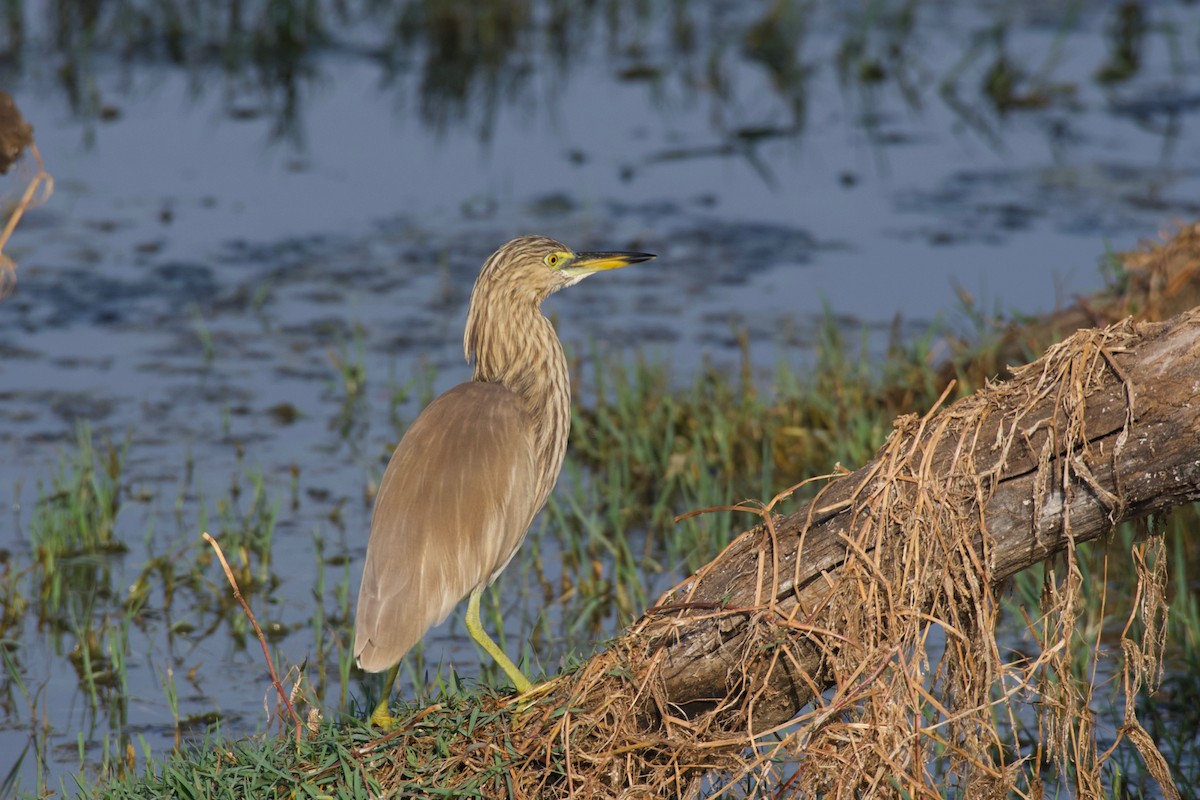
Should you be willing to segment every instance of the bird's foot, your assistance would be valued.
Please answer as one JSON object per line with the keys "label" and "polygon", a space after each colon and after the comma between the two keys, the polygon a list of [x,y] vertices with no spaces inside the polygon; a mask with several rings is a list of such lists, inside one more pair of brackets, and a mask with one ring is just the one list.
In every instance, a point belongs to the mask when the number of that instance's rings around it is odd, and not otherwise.
{"label": "bird's foot", "polygon": [[369,721],[371,725],[385,732],[393,730],[398,724],[399,720],[390,714],[386,697],[375,709],[370,716]]}
{"label": "bird's foot", "polygon": [[515,690],[518,695],[525,695],[530,693],[536,686],[500,651],[500,656],[497,660],[508,676],[513,683]]}
{"label": "bird's foot", "polygon": [[518,690],[514,698],[516,706],[516,711],[523,712],[536,705],[541,698],[549,694],[555,686],[557,682],[557,678],[552,678],[543,682],[533,684],[527,689],[523,691]]}

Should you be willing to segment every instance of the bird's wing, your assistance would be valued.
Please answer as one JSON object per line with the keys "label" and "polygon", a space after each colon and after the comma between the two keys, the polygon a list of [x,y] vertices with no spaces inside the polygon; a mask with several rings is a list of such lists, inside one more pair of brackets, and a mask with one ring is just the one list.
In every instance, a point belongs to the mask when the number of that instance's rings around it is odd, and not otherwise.
{"label": "bird's wing", "polygon": [[415,420],[392,455],[377,494],[356,614],[355,655],[362,669],[377,673],[396,663],[432,626],[444,620],[452,608],[475,587],[491,581],[513,556],[537,511],[534,422],[520,406],[514,393],[499,384],[474,382],[458,385],[435,400]]}

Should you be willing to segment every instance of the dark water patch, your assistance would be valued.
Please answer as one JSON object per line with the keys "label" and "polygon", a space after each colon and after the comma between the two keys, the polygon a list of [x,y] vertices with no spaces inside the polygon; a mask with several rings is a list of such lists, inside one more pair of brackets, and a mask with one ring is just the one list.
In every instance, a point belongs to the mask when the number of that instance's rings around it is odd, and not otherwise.
{"label": "dark water patch", "polygon": [[[179,313],[190,304],[212,302],[219,294],[219,286],[211,267],[202,264],[168,263],[153,267],[144,277],[119,278],[96,268],[49,268],[21,278],[22,292],[28,305],[16,307],[26,312],[19,317],[19,323],[28,328],[38,329],[86,326],[142,328],[162,320],[166,314]],[[0,330],[4,327],[4,315],[0,315]]]}
{"label": "dark water patch", "polygon": [[147,288],[149,292],[169,299],[188,298],[193,302],[202,303],[210,301],[218,295],[219,287],[212,268],[203,264],[196,264],[172,262],[153,267]]}
{"label": "dark water patch", "polygon": [[110,369],[114,362],[114,357],[110,355],[88,357],[73,355],[67,355],[48,360],[50,365],[57,369],[71,370],[85,368],[96,369],[102,371]]}
{"label": "dark water patch", "polygon": [[839,248],[836,243],[820,241],[804,228],[773,224],[715,219],[706,219],[693,222],[687,222],[673,230],[669,237],[672,243],[670,256],[698,267],[689,277],[694,280],[714,281],[716,285],[741,285],[752,275],[776,269],[781,265],[802,265],[810,262],[818,252]]}
{"label": "dark water patch", "polygon": [[549,219],[573,213],[578,211],[578,199],[565,192],[555,192],[535,198],[526,207],[526,212],[533,216]]}
{"label": "dark water patch", "polygon": [[272,373],[278,377],[298,380],[304,382],[325,382],[332,378],[332,368],[321,366],[314,366],[310,367],[290,365],[283,365],[273,367]]}
{"label": "dark water patch", "polygon": [[7,362],[18,360],[32,360],[42,357],[42,354],[37,351],[4,341],[0,341],[0,360]]}
{"label": "dark water patch", "polygon": [[102,422],[112,415],[116,400],[112,397],[102,397],[92,392],[58,393],[49,400],[49,407],[60,420],[72,426],[80,422]]}
{"label": "dark water patch", "polygon": [[256,387],[242,383],[207,381],[197,384],[168,386],[167,395],[175,400],[174,407],[181,408],[194,407],[226,409],[238,404],[247,406],[258,394]]}
{"label": "dark water patch", "polygon": [[[423,323],[420,317],[406,316],[376,332],[387,337],[381,343],[381,349],[387,352],[402,355],[407,354],[418,355],[440,350],[446,346],[447,342],[439,326],[433,324],[433,320],[428,318]],[[445,353],[439,362],[461,360],[461,354],[456,360],[452,353]]]}
{"label": "dark water patch", "polygon": [[345,293],[332,288],[320,287],[304,292],[299,295],[299,299],[315,304],[320,305],[343,304],[346,298]]}
{"label": "dark water patch", "polygon": [[1154,89],[1140,90],[1128,97],[1114,98],[1110,105],[1112,112],[1119,115],[1132,117],[1143,123],[1154,122],[1159,123],[1174,122],[1177,116],[1200,112],[1200,94],[1182,92],[1164,87]]}
{"label": "dark water patch", "polygon": [[342,315],[337,316],[323,316],[306,321],[303,325],[285,325],[280,327],[281,333],[294,338],[298,341],[308,341],[314,344],[322,342],[329,344],[348,341],[354,337],[355,331],[355,324]]}
{"label": "dark water patch", "polygon": [[681,339],[683,333],[665,323],[639,323],[627,328],[623,328],[623,335],[618,336],[616,331],[605,337],[607,341],[634,347],[657,345],[661,346],[676,343]]}
{"label": "dark water patch", "polygon": [[[1012,235],[1048,222],[1064,232],[1077,233],[1086,230],[1105,230],[1108,234],[1133,233],[1141,228],[1139,209],[1150,208],[1178,214],[1194,213],[1199,205],[1193,199],[1170,199],[1162,195],[1163,188],[1200,177],[1200,171],[1143,167],[1128,164],[1100,162],[1072,167],[1058,167],[1029,171],[973,171],[956,173],[935,189],[905,192],[902,203],[908,213],[932,214],[954,224],[897,230],[894,234],[902,238],[917,236],[937,245],[975,243],[998,245],[1008,241]],[[998,197],[1012,198],[997,202]]]}
{"label": "dark water patch", "polygon": [[200,346],[195,337],[180,333],[177,343],[167,347],[156,348],[146,353],[147,358],[134,362],[136,370],[159,378],[171,376],[198,378],[211,373],[211,368],[203,359]]}

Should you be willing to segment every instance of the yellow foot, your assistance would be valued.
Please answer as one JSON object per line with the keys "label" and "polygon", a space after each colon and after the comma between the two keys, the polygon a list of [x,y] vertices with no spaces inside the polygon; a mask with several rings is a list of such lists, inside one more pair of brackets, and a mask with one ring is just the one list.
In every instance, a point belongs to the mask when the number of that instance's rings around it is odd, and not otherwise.
{"label": "yellow foot", "polygon": [[369,717],[369,722],[374,726],[386,732],[394,729],[400,721],[389,713],[387,699],[385,698],[376,708]]}
{"label": "yellow foot", "polygon": [[544,682],[531,685],[530,688],[522,692],[520,690],[514,698],[517,712],[524,712],[536,704],[538,699],[550,693],[556,684],[556,679],[552,678]]}

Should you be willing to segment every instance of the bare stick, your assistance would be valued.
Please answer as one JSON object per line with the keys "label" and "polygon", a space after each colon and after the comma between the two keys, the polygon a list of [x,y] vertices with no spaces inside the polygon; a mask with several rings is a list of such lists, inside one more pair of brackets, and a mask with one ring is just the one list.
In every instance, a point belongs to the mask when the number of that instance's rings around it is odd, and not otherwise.
{"label": "bare stick", "polygon": [[[14,208],[0,235],[0,250],[2,250],[24,213],[32,206],[44,203],[52,193],[54,184],[52,176],[46,171],[41,157],[36,145],[31,144],[28,151],[34,159],[37,167],[37,172],[25,189],[20,200]],[[42,197],[35,197],[39,189],[43,190]]]}
{"label": "bare stick", "polygon": [[202,536],[213,548],[220,562],[233,591],[234,596],[241,606],[253,626],[263,651],[272,682],[294,723],[297,740],[300,739],[302,723],[280,681],[271,659],[265,638],[248,604],[241,593],[236,580],[219,544],[208,532],[203,532]]}
{"label": "bare stick", "polygon": [[[37,173],[27,186],[20,200],[11,212],[7,221],[0,233],[0,300],[4,299],[11,290],[16,280],[16,263],[4,254],[3,250],[20,219],[28,208],[46,202],[52,193],[54,184],[52,176],[46,171],[39,152],[35,144],[29,143],[28,150],[37,165]],[[43,191],[41,197],[37,195],[39,189]]]}

